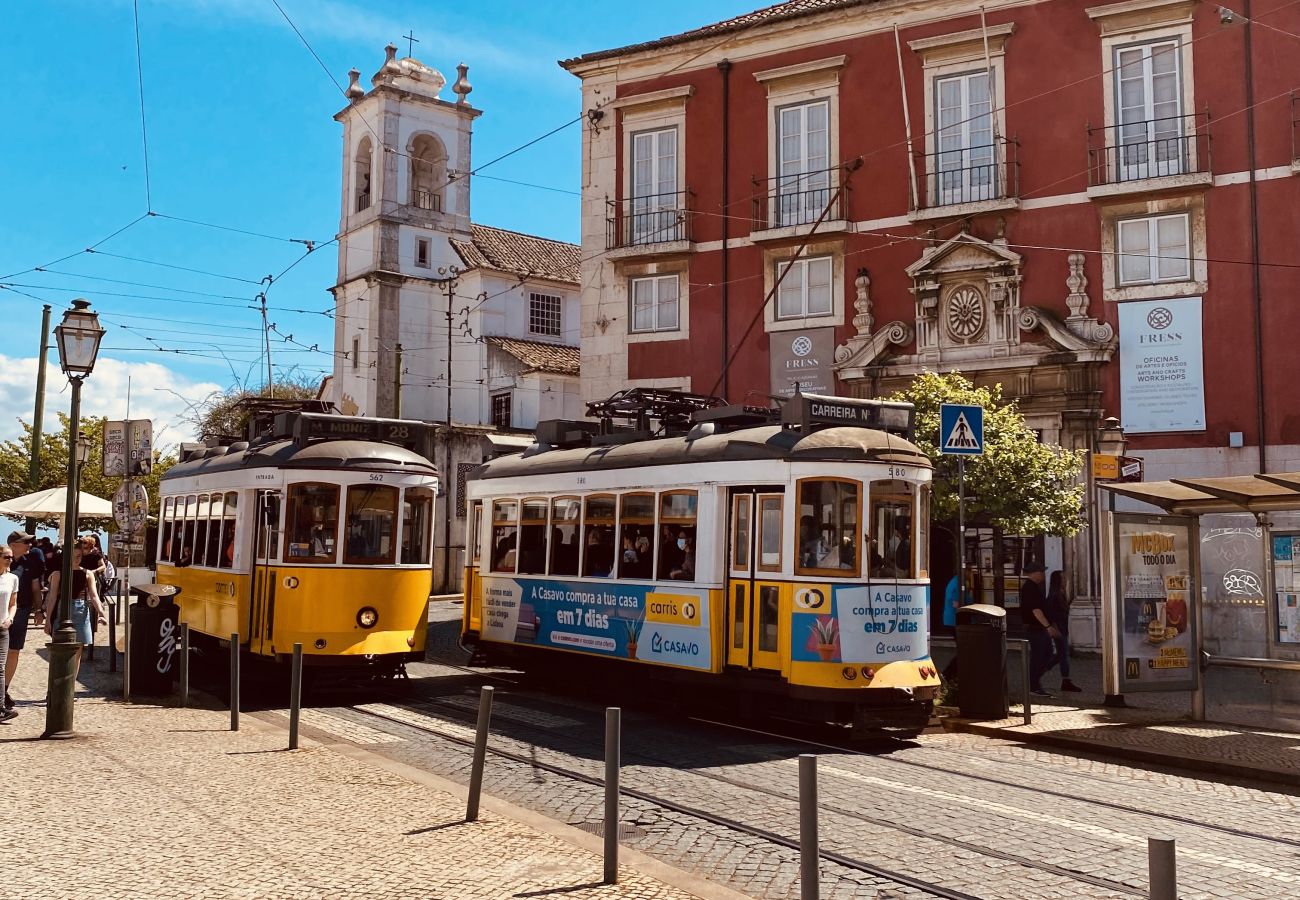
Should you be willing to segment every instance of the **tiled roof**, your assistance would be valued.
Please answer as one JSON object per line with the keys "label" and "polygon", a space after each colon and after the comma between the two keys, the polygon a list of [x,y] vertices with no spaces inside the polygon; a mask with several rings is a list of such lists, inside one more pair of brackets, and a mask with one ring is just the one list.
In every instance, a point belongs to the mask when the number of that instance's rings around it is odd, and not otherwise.
{"label": "tiled roof", "polygon": [[685,32],[619,48],[593,52],[560,62],[561,66],[568,68],[572,65],[685,43],[692,40],[724,35],[740,31],[759,24],[770,24],[837,9],[880,2],[880,0],[789,0],[716,23]]}
{"label": "tiled roof", "polygon": [[580,352],[578,347],[501,337],[488,337],[487,341],[518,360],[531,370],[578,376],[580,369]]}
{"label": "tiled roof", "polygon": [[524,276],[531,276],[578,284],[580,249],[578,245],[471,223],[471,242],[452,240],[451,244],[466,266],[470,268],[482,268]]}

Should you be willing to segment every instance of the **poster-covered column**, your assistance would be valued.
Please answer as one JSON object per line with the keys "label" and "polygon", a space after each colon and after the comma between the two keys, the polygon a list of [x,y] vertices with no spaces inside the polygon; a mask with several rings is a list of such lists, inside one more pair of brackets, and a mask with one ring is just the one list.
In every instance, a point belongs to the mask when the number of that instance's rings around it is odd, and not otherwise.
{"label": "poster-covered column", "polygon": [[1200,689],[1199,644],[1198,528],[1196,518],[1109,513],[1106,518],[1103,597],[1106,630],[1104,642],[1107,695],[1155,691],[1196,691]]}

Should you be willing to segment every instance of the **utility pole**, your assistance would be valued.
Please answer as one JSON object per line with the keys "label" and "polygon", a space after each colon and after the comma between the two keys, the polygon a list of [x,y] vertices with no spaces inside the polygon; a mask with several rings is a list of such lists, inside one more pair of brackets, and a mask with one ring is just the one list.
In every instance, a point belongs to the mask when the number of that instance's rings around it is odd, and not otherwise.
{"label": "utility pole", "polygon": [[264,290],[258,296],[263,327],[267,375],[265,393],[268,398],[272,398],[274,394],[272,364],[270,334],[268,321],[267,300]]}
{"label": "utility pole", "polygon": [[401,343],[396,343],[395,349],[394,392],[394,406],[393,417],[400,419],[402,415],[402,385],[403,363],[403,349]]}
{"label": "utility pole", "polygon": [[[32,492],[39,490],[41,465],[40,458],[42,439],[44,402],[46,382],[47,359],[50,348],[49,341],[51,306],[47,304],[43,306],[40,350],[38,360],[38,365],[34,412],[32,421],[31,454],[29,473],[29,487]],[[35,534],[36,518],[29,517],[24,526],[27,533]],[[69,448],[69,453],[73,452],[75,448]]]}
{"label": "utility pole", "polygon": [[444,481],[443,494],[443,573],[441,591],[446,593],[452,583],[450,568],[450,539],[452,523],[451,512],[451,486],[454,482],[451,445],[452,405],[452,376],[453,370],[452,359],[453,345],[452,312],[459,271],[454,265],[438,271],[444,277],[441,282],[446,288],[447,303],[446,316],[447,325],[446,394],[445,426],[443,436]]}

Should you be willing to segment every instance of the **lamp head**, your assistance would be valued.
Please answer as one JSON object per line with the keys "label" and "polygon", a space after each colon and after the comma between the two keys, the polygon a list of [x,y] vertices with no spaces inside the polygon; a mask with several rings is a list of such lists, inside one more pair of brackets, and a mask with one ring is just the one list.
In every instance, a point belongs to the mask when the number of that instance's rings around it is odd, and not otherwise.
{"label": "lamp head", "polygon": [[89,301],[78,299],[73,301],[72,308],[65,312],[62,322],[55,329],[61,368],[71,378],[84,378],[93,371],[98,351],[105,331],[99,322],[97,313],[91,311]]}
{"label": "lamp head", "polygon": [[1120,421],[1112,416],[1102,420],[1099,426],[1098,435],[1098,448],[1100,452],[1110,455],[1122,456],[1127,446],[1127,440]]}

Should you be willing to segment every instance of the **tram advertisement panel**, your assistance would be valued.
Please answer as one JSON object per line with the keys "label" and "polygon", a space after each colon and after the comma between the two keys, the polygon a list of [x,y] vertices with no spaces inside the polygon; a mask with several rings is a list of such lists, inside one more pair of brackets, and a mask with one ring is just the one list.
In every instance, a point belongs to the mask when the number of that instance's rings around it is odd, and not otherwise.
{"label": "tram advertisement panel", "polygon": [[794,588],[791,644],[793,661],[818,662],[882,663],[920,659],[928,656],[927,628],[929,587],[925,585],[903,584],[845,586],[800,584]]}
{"label": "tram advertisement panel", "polygon": [[482,635],[485,640],[550,647],[623,659],[638,660],[711,671],[710,612],[707,590],[671,586],[488,577],[484,579]]}
{"label": "tram advertisement panel", "polygon": [[1112,619],[1118,626],[1118,660],[1121,692],[1196,689],[1198,672],[1194,664],[1197,627],[1193,524],[1183,518],[1116,515],[1113,527],[1117,609]]}

